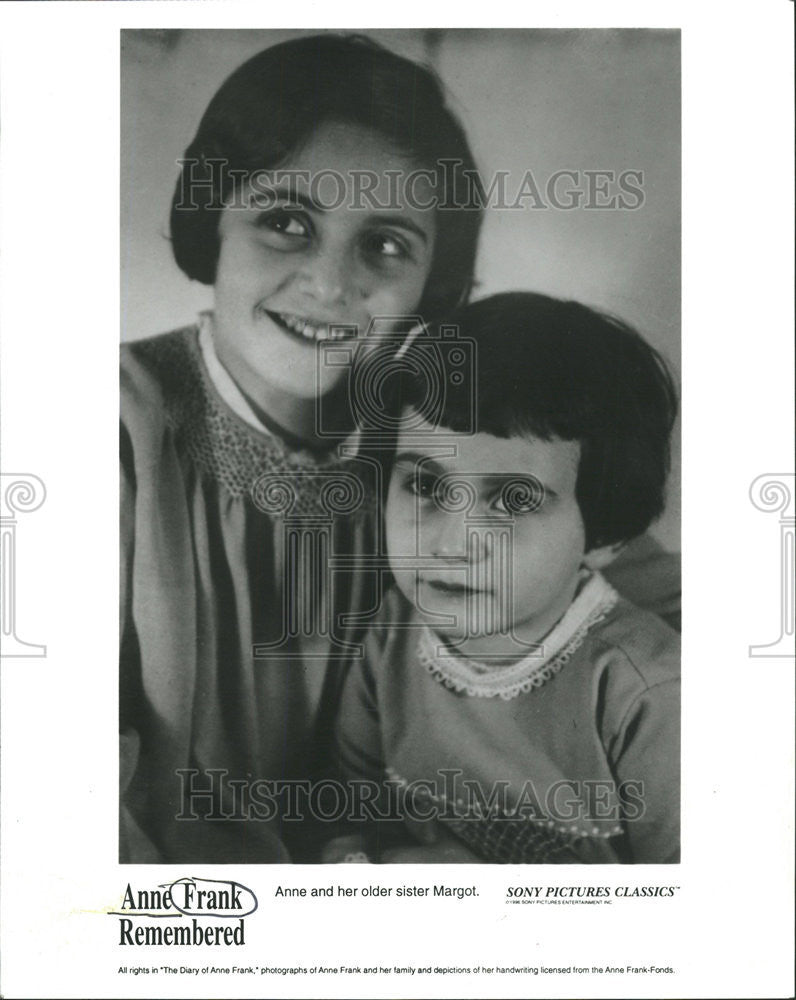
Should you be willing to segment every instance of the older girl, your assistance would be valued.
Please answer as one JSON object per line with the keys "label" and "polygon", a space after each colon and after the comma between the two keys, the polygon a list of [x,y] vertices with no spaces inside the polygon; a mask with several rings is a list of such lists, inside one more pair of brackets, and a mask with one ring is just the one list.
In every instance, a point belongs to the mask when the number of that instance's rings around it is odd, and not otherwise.
{"label": "older girl", "polygon": [[[316,547],[329,543],[337,554],[368,548],[367,478],[336,447],[350,428],[346,364],[323,364],[324,341],[346,348],[377,319],[396,329],[407,314],[440,315],[467,295],[472,279],[480,212],[437,210],[433,176],[439,161],[453,162],[461,192],[472,191],[475,166],[465,137],[431,72],[363,38],[327,35],[293,40],[261,52],[232,74],[212,100],[185,155],[172,206],[171,231],[175,259],[188,277],[214,286],[214,310],[194,325],[122,349],[122,479],[121,690],[122,768],[121,857],[127,861],[285,861],[299,849],[285,847],[298,823],[277,829],[272,809],[255,807],[250,793],[304,779],[312,772],[313,752],[322,745],[342,663],[351,650],[339,613],[373,605],[360,574],[323,572]],[[337,436],[328,437],[316,422],[318,399]]]}

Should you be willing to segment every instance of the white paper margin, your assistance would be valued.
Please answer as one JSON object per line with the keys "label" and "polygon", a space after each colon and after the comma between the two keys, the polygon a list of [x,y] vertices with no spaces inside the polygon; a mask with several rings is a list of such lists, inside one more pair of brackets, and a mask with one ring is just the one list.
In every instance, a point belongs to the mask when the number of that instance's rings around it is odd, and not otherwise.
{"label": "white paper margin", "polygon": [[[5,997],[196,996],[784,996],[791,992],[792,919],[793,660],[750,658],[748,647],[775,639],[780,603],[778,528],[748,497],[756,476],[791,470],[793,382],[793,11],[790,3],[542,3],[456,12],[427,4],[378,10],[362,4],[297,10],[228,0],[218,3],[3,4],[0,12],[3,470],[37,475],[47,487],[47,501],[17,527],[17,631],[24,640],[47,647],[46,657],[2,661],[2,992]],[[116,862],[117,727],[116,468],[117,447],[119,27],[330,27],[335,26],[680,27],[683,59],[683,239],[684,863],[671,869],[389,868],[120,868]],[[256,889],[261,909],[248,923],[246,949],[121,949],[115,920],[102,911],[118,904],[127,881],[151,887],[174,876],[228,873]],[[119,965],[330,965],[354,965],[673,965],[678,974],[667,977],[458,976],[274,978],[117,975]],[[676,899],[600,907],[510,907],[504,902],[508,885],[555,884],[676,884]],[[433,884],[477,885],[478,901],[273,901],[274,886]]]}

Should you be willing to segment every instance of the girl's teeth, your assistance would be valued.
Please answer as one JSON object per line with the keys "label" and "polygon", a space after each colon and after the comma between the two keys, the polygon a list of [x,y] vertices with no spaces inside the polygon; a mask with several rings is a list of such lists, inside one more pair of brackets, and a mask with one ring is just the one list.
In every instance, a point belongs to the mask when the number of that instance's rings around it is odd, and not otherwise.
{"label": "girl's teeth", "polygon": [[326,325],[316,327],[307,320],[301,319],[291,316],[282,314],[278,314],[283,323],[294,332],[309,340],[342,339],[347,335],[343,330],[332,330]]}

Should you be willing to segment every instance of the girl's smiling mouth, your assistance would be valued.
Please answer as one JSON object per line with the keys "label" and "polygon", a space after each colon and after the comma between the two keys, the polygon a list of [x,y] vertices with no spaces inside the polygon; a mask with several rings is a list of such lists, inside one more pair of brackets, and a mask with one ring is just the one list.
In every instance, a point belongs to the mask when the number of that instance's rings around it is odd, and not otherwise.
{"label": "girl's smiling mouth", "polygon": [[309,341],[333,340],[356,339],[356,327],[349,325],[337,324],[313,320],[290,313],[275,312],[258,305],[256,312],[260,315],[265,315],[276,325],[286,332]]}

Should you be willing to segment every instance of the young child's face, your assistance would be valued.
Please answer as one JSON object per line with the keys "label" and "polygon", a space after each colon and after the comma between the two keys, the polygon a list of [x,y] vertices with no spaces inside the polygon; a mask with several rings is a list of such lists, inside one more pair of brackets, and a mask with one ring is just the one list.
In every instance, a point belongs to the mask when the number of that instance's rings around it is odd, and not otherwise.
{"label": "young child's face", "polygon": [[[579,443],[556,439],[545,441],[530,437],[499,438],[483,432],[468,436],[436,431],[430,424],[420,424],[400,435],[386,505],[386,535],[391,566],[400,590],[424,617],[442,614],[455,616],[455,625],[432,624],[439,634],[456,641],[457,649],[468,656],[519,656],[523,651],[510,641],[533,642],[543,637],[564,613],[574,597],[585,548],[585,530],[575,493],[580,453]],[[532,501],[523,512],[510,513],[500,493],[507,482],[529,477]],[[467,483],[473,495],[466,511],[443,509],[436,497],[455,490],[455,480]],[[401,557],[421,557],[423,569],[401,568]]]}
{"label": "young child's face", "polygon": [[[215,285],[215,342],[221,360],[242,389],[256,402],[267,403],[263,385],[300,399],[316,395],[316,341],[330,337],[329,325],[355,326],[363,336],[372,317],[416,313],[432,263],[435,235],[434,213],[422,206],[431,202],[434,193],[425,178],[414,186],[412,205],[406,203],[400,184],[392,204],[387,201],[388,170],[413,171],[414,165],[377,134],[355,125],[329,123],[318,129],[300,151],[270,176],[278,182],[280,171],[291,171],[292,190],[274,188],[246,208],[225,207],[219,222],[220,250]],[[374,199],[388,207],[380,208],[359,197],[362,207],[352,207],[352,172],[369,171],[366,183],[376,183]],[[332,388],[344,369],[330,366],[323,370],[322,392]],[[250,185],[242,196],[247,199],[254,193]],[[331,176],[331,171],[341,178],[344,189]],[[266,187],[258,178],[259,193]]]}

